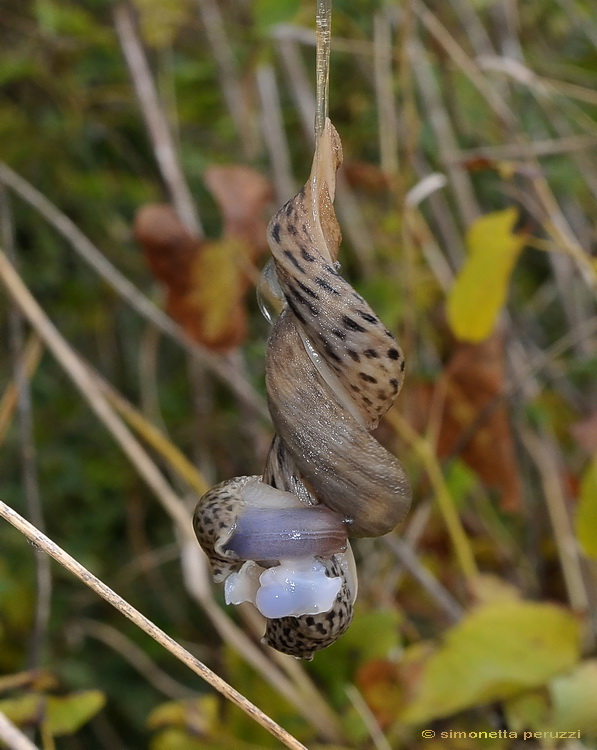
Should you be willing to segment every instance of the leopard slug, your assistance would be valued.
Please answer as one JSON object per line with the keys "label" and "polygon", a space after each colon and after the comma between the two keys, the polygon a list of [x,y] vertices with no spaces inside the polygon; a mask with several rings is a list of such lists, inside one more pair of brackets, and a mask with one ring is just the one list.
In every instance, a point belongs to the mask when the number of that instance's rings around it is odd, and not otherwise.
{"label": "leopard slug", "polygon": [[194,515],[194,530],[210,561],[214,581],[224,581],[228,603],[253,602],[266,618],[265,644],[305,660],[335,641],[350,625],[357,589],[356,570],[347,537],[382,536],[400,524],[410,506],[410,488],[401,464],[369,434],[392,405],[402,385],[405,362],[397,342],[361,296],[340,276],[336,262],[341,238],[333,207],[336,172],[342,161],[341,143],[329,119],[318,141],[310,177],[303,189],[277,212],[268,225],[268,241],[273,257],[273,277],[283,308],[273,325],[266,353],[266,391],[275,432],[262,477],[239,477],[214,487],[200,499]]}

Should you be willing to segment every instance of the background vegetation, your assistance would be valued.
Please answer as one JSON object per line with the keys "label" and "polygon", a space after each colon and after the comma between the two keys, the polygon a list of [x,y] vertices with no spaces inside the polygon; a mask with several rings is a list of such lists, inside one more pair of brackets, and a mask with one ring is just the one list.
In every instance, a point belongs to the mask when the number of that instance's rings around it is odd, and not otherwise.
{"label": "background vegetation", "polygon": [[[330,115],[344,142],[345,163],[337,206],[343,233],[342,270],[400,338],[408,363],[405,389],[377,435],[405,464],[414,488],[414,508],[402,528],[384,540],[360,540],[355,546],[361,582],[356,619],[347,636],[306,666],[260,648],[261,625],[250,612],[224,609],[222,590],[209,587],[199,556],[184,532],[201,488],[236,475],[260,473],[271,432],[264,408],[263,359],[268,330],[253,289],[266,258],[260,224],[307,178],[312,152],[315,3],[296,0],[136,0],[132,6],[103,0],[3,0],[0,15],[0,129],[2,245],[33,295],[75,352],[94,369],[87,386],[75,386],[61,363],[15,310],[17,294],[4,269],[0,314],[0,498],[29,518],[114,589],[311,748],[477,748],[476,731],[496,731],[491,748],[517,747],[524,732],[576,732],[574,739],[535,738],[523,747],[597,747],[597,385],[596,376],[597,18],[589,0],[334,1]],[[2,522],[0,542],[0,710],[44,748],[177,750],[277,747],[278,743],[63,569],[49,562]],[[166,237],[132,231],[137,210],[153,202],[174,204],[185,226],[160,222]],[[118,436],[98,420],[85,400],[106,398],[115,420],[130,427]],[[188,266],[182,282],[156,268],[163,251]],[[156,308],[166,305],[178,323],[172,325]],[[146,446],[142,458],[131,459],[132,444]],[[176,447],[199,469],[182,463]]]}

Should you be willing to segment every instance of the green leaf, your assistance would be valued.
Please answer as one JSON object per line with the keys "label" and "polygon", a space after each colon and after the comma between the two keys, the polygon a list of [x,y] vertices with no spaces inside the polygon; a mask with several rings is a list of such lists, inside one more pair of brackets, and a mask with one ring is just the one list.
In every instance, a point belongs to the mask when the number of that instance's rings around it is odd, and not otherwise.
{"label": "green leaf", "polygon": [[580,657],[580,622],[573,614],[552,604],[509,601],[501,602],[474,609],[464,620],[449,631],[442,646],[424,663],[413,700],[400,717],[402,721],[414,724],[445,716],[470,707],[509,697],[523,690],[542,685],[555,675],[573,666]]}
{"label": "green leaf", "polygon": [[0,700],[0,712],[4,714],[8,719],[18,726],[29,724],[34,724],[39,716],[43,712],[46,696],[39,693],[29,693],[15,698]]}
{"label": "green leaf", "polygon": [[517,219],[517,210],[511,207],[504,210],[487,214],[481,217],[470,226],[466,239],[469,255],[448,295],[447,304],[447,316],[450,327],[457,338],[472,342],[479,342],[491,334],[506,297],[509,280],[516,261],[525,243],[524,236],[512,232]]}
{"label": "green leaf", "polygon": [[597,560],[597,455],[590,464],[583,476],[580,484],[579,499],[576,515],[575,525],[577,538],[583,551],[586,556]]}
{"label": "green leaf", "polygon": [[565,731],[580,730],[581,736],[589,735],[597,738],[597,712],[595,708],[595,698],[597,694],[597,660],[593,659],[582,663],[573,671],[569,674],[558,677],[551,682],[549,687],[552,699],[554,713],[552,722],[556,730]]}
{"label": "green leaf", "polygon": [[106,700],[105,696],[100,690],[89,690],[68,695],[63,697],[49,696],[47,700],[47,707],[46,722],[48,730],[53,736],[73,734],[104,707]]}

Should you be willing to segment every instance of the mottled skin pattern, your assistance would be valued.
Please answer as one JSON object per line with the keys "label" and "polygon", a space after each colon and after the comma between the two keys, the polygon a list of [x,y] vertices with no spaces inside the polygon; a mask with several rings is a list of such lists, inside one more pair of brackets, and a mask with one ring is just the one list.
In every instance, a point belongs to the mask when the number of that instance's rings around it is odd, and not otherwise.
{"label": "mottled skin pattern", "polygon": [[195,510],[193,521],[194,531],[201,546],[208,558],[210,564],[213,580],[218,583],[223,582],[229,575],[240,567],[239,562],[232,553],[224,550],[223,546],[230,536],[233,530],[238,516],[242,510],[243,504],[239,494],[243,486],[252,480],[259,479],[259,477],[244,476],[225,481],[215,486],[202,496]]}
{"label": "mottled skin pattern", "polygon": [[[276,430],[262,480],[275,488],[289,491],[308,504],[324,503],[349,523],[349,536],[380,536],[392,530],[405,516],[410,503],[410,489],[401,464],[369,434],[393,403],[403,382],[404,360],[397,342],[366,302],[339,274],[335,265],[341,236],[332,206],[336,171],[342,159],[338,135],[329,121],[319,143],[310,179],[303,189],[277,212],[268,226],[268,241],[274,258],[277,277],[287,304],[271,330],[266,359],[266,381],[269,407]],[[322,561],[329,576],[341,575],[344,583],[330,612],[268,620],[264,641],[280,651],[305,659],[334,642],[347,628],[352,618],[355,593],[351,588],[336,556]],[[238,488],[233,479],[206,494],[204,518],[195,527],[200,541],[206,537],[203,523],[217,530],[227,514],[233,514],[231,497]],[[217,554],[211,563],[215,575],[225,579],[231,561]],[[217,553],[213,541],[206,541],[213,554]],[[223,508],[217,508],[219,496]]]}
{"label": "mottled skin pattern", "polygon": [[[334,187],[328,180],[319,185],[318,195],[314,195],[313,176],[299,194],[280,209],[268,225],[268,240],[274,259],[278,281],[288,304],[273,327],[267,349],[266,379],[269,407],[278,437],[269,454],[265,475],[268,482],[269,467],[280,463],[279,442],[284,446],[284,458],[293,460],[286,474],[307,487],[315,499],[333,509],[350,523],[350,536],[380,536],[392,530],[404,518],[410,503],[410,489],[401,464],[369,434],[396,399],[403,381],[404,359],[396,341],[367,303],[340,275],[334,266],[341,237],[329,197]],[[341,161],[338,136],[329,123],[330,153],[336,156],[335,168]],[[314,217],[313,204],[318,204],[318,217]],[[304,342],[315,351],[309,354]]]}

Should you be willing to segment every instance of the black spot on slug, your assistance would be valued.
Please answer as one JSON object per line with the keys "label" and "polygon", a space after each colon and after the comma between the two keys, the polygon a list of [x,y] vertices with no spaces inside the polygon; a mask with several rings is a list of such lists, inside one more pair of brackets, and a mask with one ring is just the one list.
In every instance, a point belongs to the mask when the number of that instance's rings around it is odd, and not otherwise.
{"label": "black spot on slug", "polygon": [[388,350],[387,354],[390,359],[394,360],[398,360],[399,358],[399,352],[396,348],[392,348]]}
{"label": "black spot on slug", "polygon": [[331,330],[332,334],[339,338],[339,339],[344,340],[346,339],[346,333],[343,331],[339,329],[335,329]]}
{"label": "black spot on slug", "polygon": [[315,256],[308,252],[307,248],[303,245],[299,246],[301,254],[301,255],[303,259],[309,262],[312,262],[316,260]]}
{"label": "black spot on slug", "polygon": [[360,310],[356,310],[356,313],[364,320],[372,324],[377,322],[377,318],[366,311]]}
{"label": "black spot on slug", "polygon": [[324,279],[320,277],[317,277],[314,279],[317,285],[326,291],[331,293],[335,295],[339,295],[339,291],[333,287]]}
{"label": "black spot on slug", "polygon": [[319,295],[309,287],[300,282],[297,282],[302,291],[306,293],[309,296],[314,299],[319,299]]}
{"label": "black spot on slug", "polygon": [[290,235],[295,236],[298,232],[295,225],[290,223],[287,226],[287,230]]}
{"label": "black spot on slug", "polygon": [[364,351],[364,355],[368,358],[379,358],[379,355],[376,350],[370,348],[365,350]]}
{"label": "black spot on slug", "polygon": [[364,332],[367,330],[351,318],[343,314],[342,319],[343,326],[349,330],[360,332]]}
{"label": "black spot on slug", "polygon": [[289,298],[287,298],[288,303],[290,307],[298,321],[305,325],[306,321],[303,315],[301,314],[293,300]]}
{"label": "black spot on slug", "polygon": [[348,349],[346,350],[348,354],[353,360],[353,361],[358,362],[360,361],[360,357],[358,353],[352,349]]}
{"label": "black spot on slug", "polygon": [[397,393],[398,389],[398,380],[394,378],[393,378],[391,379],[390,380],[390,384],[392,385],[394,394],[395,393]]}
{"label": "black spot on slug", "polygon": [[289,259],[296,269],[302,273],[305,273],[305,270],[300,264],[295,257],[292,252],[288,250],[284,250],[284,255]]}
{"label": "black spot on slug", "polygon": [[359,374],[359,378],[365,382],[372,383],[376,384],[378,382],[376,378],[364,372],[360,372]]}
{"label": "black spot on slug", "polygon": [[277,222],[273,225],[271,232],[271,234],[276,243],[280,244],[280,224],[281,223]]}

